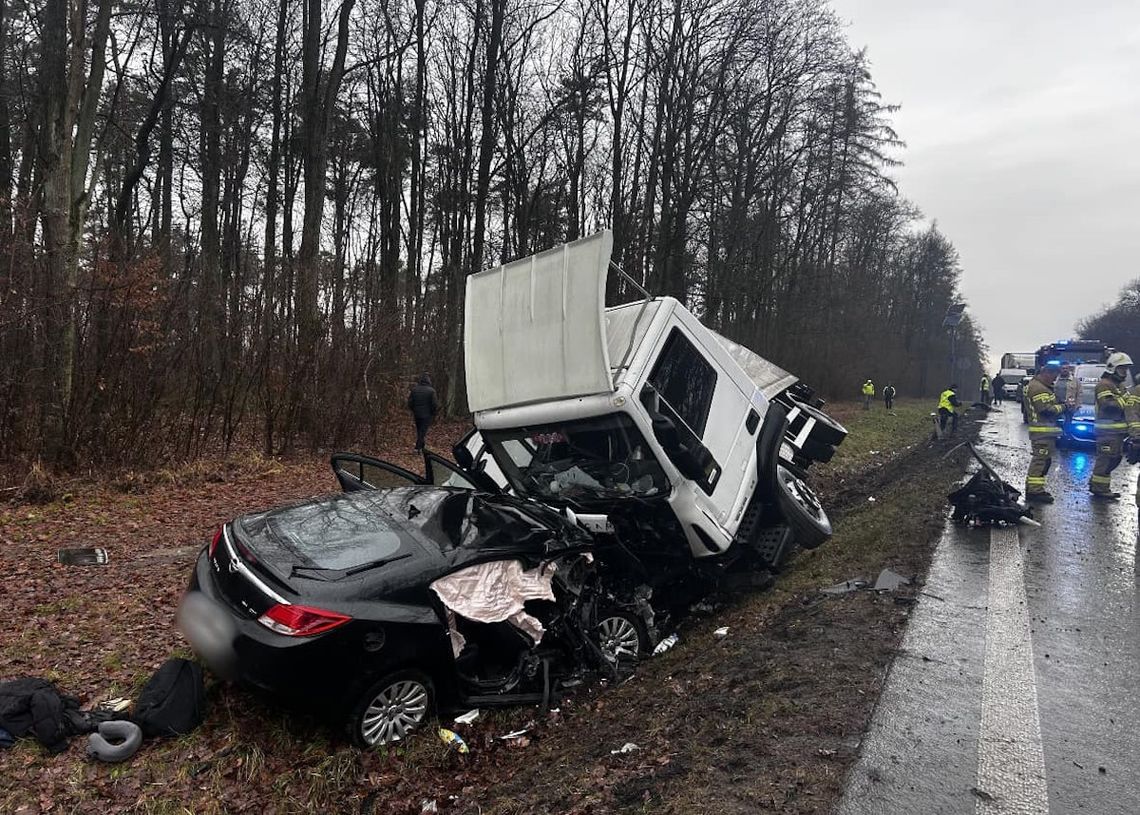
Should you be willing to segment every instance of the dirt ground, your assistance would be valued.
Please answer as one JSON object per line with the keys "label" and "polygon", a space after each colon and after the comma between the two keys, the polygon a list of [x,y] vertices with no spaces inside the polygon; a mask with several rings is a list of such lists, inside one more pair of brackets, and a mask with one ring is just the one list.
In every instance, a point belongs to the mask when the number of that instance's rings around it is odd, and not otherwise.
{"label": "dirt ground", "polygon": [[[88,763],[78,737],[64,754],[52,757],[27,740],[0,754],[0,812],[291,812],[418,813],[433,802],[438,810],[465,813],[592,812],[827,812],[836,800],[898,643],[917,585],[893,594],[822,595],[818,589],[851,577],[873,578],[882,567],[922,577],[945,519],[945,495],[964,470],[961,454],[942,461],[948,443],[930,444],[929,404],[903,402],[892,415],[843,405],[831,409],[853,432],[833,462],[814,476],[836,523],[836,537],[819,550],[799,553],[772,590],[722,599],[684,623],[675,649],[647,661],[621,687],[585,687],[548,714],[531,708],[486,713],[472,726],[453,725],[472,749],[459,756],[426,732],[395,748],[357,751],[320,722],[275,708],[240,689],[211,683],[208,721],[188,737],[148,743],[130,763],[115,766]],[[5,577],[0,589],[7,617],[0,646],[0,678],[44,676],[88,704],[117,695],[132,696],[165,658],[187,652],[171,621],[196,553],[217,525],[240,513],[336,488],[324,455],[283,462],[250,456],[185,471],[118,477],[113,484],[67,484],[52,504],[0,504],[0,540]],[[106,567],[66,567],[53,562],[61,546],[104,546],[112,562]],[[410,432],[396,427],[388,451],[365,451],[413,466]],[[437,429],[436,447],[463,433],[462,424]],[[526,728],[524,737],[505,741],[497,736]],[[627,742],[638,748],[615,754]],[[711,632],[727,625],[724,639]]]}

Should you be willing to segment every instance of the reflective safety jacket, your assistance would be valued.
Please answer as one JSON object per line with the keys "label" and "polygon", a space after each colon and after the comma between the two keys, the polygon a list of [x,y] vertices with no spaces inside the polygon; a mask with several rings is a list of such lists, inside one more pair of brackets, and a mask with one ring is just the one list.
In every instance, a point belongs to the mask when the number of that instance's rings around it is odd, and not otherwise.
{"label": "reflective safety jacket", "polygon": [[945,410],[951,413],[956,413],[956,407],[960,405],[955,391],[951,389],[947,389],[941,393],[939,403],[939,410]]}
{"label": "reflective safety jacket", "polygon": [[1095,387],[1096,407],[1096,427],[1097,435],[1117,436],[1126,434],[1128,430],[1128,415],[1131,408],[1131,395],[1124,387],[1109,376],[1102,376]]}
{"label": "reflective safety jacket", "polygon": [[868,396],[875,396],[875,389],[873,384],[869,379],[862,387],[862,391],[863,395]]}
{"label": "reflective safety jacket", "polygon": [[1062,411],[1052,388],[1034,376],[1024,388],[1023,399],[1028,419],[1031,438],[1054,436],[1060,436],[1062,431],[1056,422]]}
{"label": "reflective safety jacket", "polygon": [[1140,384],[1138,384],[1129,392],[1128,405],[1129,409],[1128,416],[1129,435],[1140,440]]}
{"label": "reflective safety jacket", "polygon": [[988,392],[990,388],[990,381],[987,376],[983,376],[980,383],[980,389],[984,392]]}

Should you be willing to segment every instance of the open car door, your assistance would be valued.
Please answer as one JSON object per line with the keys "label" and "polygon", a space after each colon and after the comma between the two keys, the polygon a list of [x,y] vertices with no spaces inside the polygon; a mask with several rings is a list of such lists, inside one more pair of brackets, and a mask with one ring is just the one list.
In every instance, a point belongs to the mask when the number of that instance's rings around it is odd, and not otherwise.
{"label": "open car door", "polygon": [[390,462],[352,453],[335,453],[330,462],[335,475],[343,490],[352,491],[367,489],[388,489],[416,485],[431,485],[484,491],[497,493],[502,491],[492,479],[477,472],[471,472],[433,453],[425,451],[423,455],[425,475],[420,475]]}
{"label": "open car door", "polygon": [[388,462],[369,457],[351,453],[335,453],[330,461],[334,474],[345,492],[351,491],[396,488],[430,483],[427,478]]}

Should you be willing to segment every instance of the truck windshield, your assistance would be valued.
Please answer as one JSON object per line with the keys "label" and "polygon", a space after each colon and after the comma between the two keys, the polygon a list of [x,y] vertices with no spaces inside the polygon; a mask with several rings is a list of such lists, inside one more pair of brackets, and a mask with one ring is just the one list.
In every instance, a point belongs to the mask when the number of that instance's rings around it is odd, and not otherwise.
{"label": "truck windshield", "polygon": [[669,493],[668,480],[637,427],[627,414],[615,413],[606,416],[503,430],[483,430],[483,436],[496,461],[516,493],[544,500],[567,501],[584,504],[626,497],[649,498]]}

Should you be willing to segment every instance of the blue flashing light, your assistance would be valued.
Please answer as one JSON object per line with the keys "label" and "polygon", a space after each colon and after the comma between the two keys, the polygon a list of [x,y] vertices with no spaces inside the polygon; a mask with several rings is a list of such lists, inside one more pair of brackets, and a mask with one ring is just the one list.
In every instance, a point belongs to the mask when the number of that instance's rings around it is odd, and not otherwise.
{"label": "blue flashing light", "polygon": [[1084,454],[1078,454],[1072,458],[1072,467],[1077,473],[1081,473],[1087,468],[1088,462],[1088,456]]}

